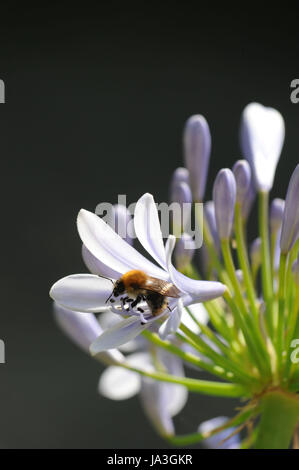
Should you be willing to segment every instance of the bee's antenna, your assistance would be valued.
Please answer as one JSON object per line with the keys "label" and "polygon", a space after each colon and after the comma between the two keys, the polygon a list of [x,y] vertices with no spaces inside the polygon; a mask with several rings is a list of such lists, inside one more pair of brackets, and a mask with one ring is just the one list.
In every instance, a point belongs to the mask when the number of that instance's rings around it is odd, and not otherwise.
{"label": "bee's antenna", "polygon": [[113,295],[113,291],[109,296],[105,302],[106,304],[112,296]]}
{"label": "bee's antenna", "polygon": [[[112,282],[113,286],[114,285],[114,281],[108,277],[98,274],[98,276],[108,280]],[[113,290],[112,292],[109,296],[105,302],[106,304],[112,296],[113,294]]]}
{"label": "bee's antenna", "polygon": [[98,276],[108,280],[112,282],[113,286],[114,285],[114,281],[108,277],[106,277],[102,275],[98,274]]}

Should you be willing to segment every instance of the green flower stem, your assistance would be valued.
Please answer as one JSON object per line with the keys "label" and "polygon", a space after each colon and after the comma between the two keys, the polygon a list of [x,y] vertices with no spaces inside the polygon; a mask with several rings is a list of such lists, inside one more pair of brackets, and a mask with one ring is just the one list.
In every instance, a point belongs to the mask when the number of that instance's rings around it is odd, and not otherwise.
{"label": "green flower stem", "polygon": [[219,312],[215,307],[214,301],[210,301],[205,303],[203,303],[209,315],[211,322],[214,327],[223,337],[225,339],[231,344],[233,342],[238,342],[238,338],[237,334],[234,329],[229,327],[225,318],[223,312]]}
{"label": "green flower stem", "polygon": [[287,323],[289,326],[290,318],[292,316],[293,308],[292,310],[295,295],[294,290],[295,292],[295,286],[294,279],[292,271],[293,264],[297,257],[299,248],[299,241],[297,241],[294,245],[289,255],[287,268],[286,279],[286,290],[287,310],[288,316]]}
{"label": "green flower stem", "polygon": [[291,366],[291,355],[290,348],[291,342],[294,338],[298,317],[299,311],[299,289],[297,288],[294,304],[293,309],[290,315],[289,314],[288,327],[288,331],[286,341],[286,348],[285,346],[286,354],[286,365],[284,373],[284,378],[288,378]]}
{"label": "green flower stem", "polygon": [[296,379],[294,382],[292,381],[289,386],[289,391],[294,392],[298,394],[299,392],[299,378],[296,382]]}
{"label": "green flower stem", "polygon": [[230,280],[222,264],[219,259],[217,252],[214,246],[214,242],[209,229],[208,224],[203,213],[200,210],[200,212],[196,210],[197,206],[195,204],[195,216],[196,222],[199,226],[202,231],[203,236],[203,240],[205,243],[210,257],[213,265],[216,269],[221,280],[224,283],[230,287]]}
{"label": "green flower stem", "polygon": [[170,374],[158,372],[152,372],[142,369],[136,368],[125,362],[121,362],[116,365],[137,373],[143,376],[164,382],[176,384],[185,386],[190,391],[207,395],[227,397],[232,398],[241,397],[246,398],[248,394],[247,390],[242,385],[238,384],[203,380],[176,376]]}
{"label": "green flower stem", "polygon": [[196,318],[188,307],[184,307],[194,322],[199,328],[203,334],[209,338],[219,349],[219,350],[223,352],[224,355],[231,356],[231,349],[224,344],[207,325],[204,324],[197,320]]}
{"label": "green flower stem", "polygon": [[282,355],[284,347],[284,337],[285,309],[286,301],[285,303],[286,280],[286,274],[287,254],[281,253],[280,259],[279,272],[278,304],[279,306],[278,313],[278,318],[276,330],[276,344],[278,367],[279,371],[281,366],[282,360]]}
{"label": "green flower stem", "polygon": [[[188,307],[185,307],[186,310],[205,336],[207,336],[223,353],[227,357],[238,366],[242,365],[242,371],[244,368],[244,348],[234,334],[230,334],[228,339],[225,334],[222,334],[221,329],[218,329],[218,332],[222,335],[223,339],[226,339],[229,345],[229,347],[224,344],[217,336],[207,325],[203,324],[196,319]],[[225,321],[224,317],[221,315],[221,320]],[[231,333],[231,330],[228,326],[227,328]],[[209,310],[208,312],[211,318]],[[213,322],[211,323],[215,326]]]}
{"label": "green flower stem", "polygon": [[180,326],[181,331],[191,339],[193,343],[193,347],[203,354],[210,358],[216,365],[221,367],[234,375],[241,383],[245,383],[251,387],[255,385],[257,381],[253,376],[249,375],[242,370],[240,368],[237,364],[233,362],[229,359],[222,355],[216,352],[199,336],[194,333],[187,327],[183,323]]}
{"label": "green flower stem", "polygon": [[184,361],[189,363],[221,378],[225,380],[233,381],[237,379],[234,375],[232,378],[230,371],[224,369],[204,361],[199,357],[192,354],[184,351],[178,347],[174,345],[168,341],[161,340],[157,334],[146,331],[142,333],[150,342],[179,357]]}
{"label": "green flower stem", "polygon": [[252,408],[245,407],[244,412],[243,410],[239,413],[233,418],[225,423],[225,424],[210,431],[205,433],[201,433],[197,432],[185,435],[179,436],[180,435],[174,436],[167,436],[167,439],[172,445],[180,447],[195,444],[203,440],[213,436],[220,432],[232,427],[236,427],[241,425],[251,418],[251,417],[254,412]]}
{"label": "green flower stem", "polygon": [[228,240],[222,240],[221,244],[225,265],[230,278],[233,285],[235,297],[242,315],[240,315],[232,299],[226,294],[223,296],[228,300],[230,300],[229,304],[236,318],[237,323],[244,335],[247,344],[252,356],[255,360],[260,371],[268,376],[271,374],[271,368],[267,351],[259,329],[258,329],[257,325],[252,322],[252,318],[248,312],[240,288],[238,280],[235,273],[235,269]]}
{"label": "green flower stem", "polygon": [[258,449],[287,449],[290,445],[294,430],[299,419],[299,397],[294,394],[287,393],[282,391],[274,391],[266,393],[261,401],[262,414],[255,446]]}
{"label": "green flower stem", "polygon": [[237,250],[239,262],[243,273],[246,291],[252,312],[255,317],[257,323],[258,321],[259,313],[256,304],[256,299],[254,287],[252,278],[250,268],[247,251],[244,236],[244,231],[242,217],[241,208],[238,202],[235,209],[235,230],[237,245]]}
{"label": "green flower stem", "polygon": [[261,241],[261,252],[262,261],[261,265],[262,275],[262,281],[263,293],[267,309],[266,313],[267,323],[270,336],[273,331],[273,311],[272,307],[273,299],[273,287],[271,271],[271,262],[270,255],[269,236],[268,215],[269,193],[267,192],[259,192],[259,226]]}
{"label": "green flower stem", "polygon": [[272,276],[274,279],[275,274],[274,269],[275,248],[276,247],[277,239],[277,231],[273,231],[275,232],[271,233],[271,253],[270,258],[271,266]]}

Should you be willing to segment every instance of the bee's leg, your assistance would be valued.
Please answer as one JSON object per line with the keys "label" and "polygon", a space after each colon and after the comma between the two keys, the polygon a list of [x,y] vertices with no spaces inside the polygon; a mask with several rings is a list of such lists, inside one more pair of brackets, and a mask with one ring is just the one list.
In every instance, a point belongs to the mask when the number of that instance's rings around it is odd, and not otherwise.
{"label": "bee's leg", "polygon": [[127,308],[127,301],[128,297],[121,297],[120,300],[122,304],[123,309],[128,311],[129,309],[129,305]]}
{"label": "bee's leg", "polygon": [[131,308],[133,308],[137,306],[137,304],[141,302],[142,298],[141,294],[140,296],[139,294],[133,302],[131,302]]}

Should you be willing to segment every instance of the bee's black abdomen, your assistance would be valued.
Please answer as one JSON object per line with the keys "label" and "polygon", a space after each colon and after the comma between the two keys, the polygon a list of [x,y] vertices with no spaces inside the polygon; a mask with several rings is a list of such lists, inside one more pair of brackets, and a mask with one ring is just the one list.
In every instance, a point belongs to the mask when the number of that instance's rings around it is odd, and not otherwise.
{"label": "bee's black abdomen", "polygon": [[166,308],[167,308],[168,302],[166,297],[158,293],[154,292],[150,292],[146,297],[146,301],[150,307],[151,311],[154,316],[159,314],[160,313]]}

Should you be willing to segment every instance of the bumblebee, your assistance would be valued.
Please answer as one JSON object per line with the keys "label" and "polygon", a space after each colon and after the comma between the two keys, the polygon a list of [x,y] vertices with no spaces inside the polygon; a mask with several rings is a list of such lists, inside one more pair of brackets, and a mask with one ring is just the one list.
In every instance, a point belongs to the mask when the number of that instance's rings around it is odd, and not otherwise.
{"label": "bumblebee", "polygon": [[[167,308],[169,309],[167,297],[177,298],[180,297],[180,292],[172,283],[149,276],[141,270],[130,270],[114,283],[114,288],[106,303],[109,301],[114,302],[113,297],[118,297],[123,294],[127,294],[127,296],[122,298],[122,302],[125,304],[126,302],[130,303],[131,308],[135,307],[142,301],[146,301],[150,309],[153,316],[157,316]],[[139,308],[137,309],[143,314],[143,309]]]}

